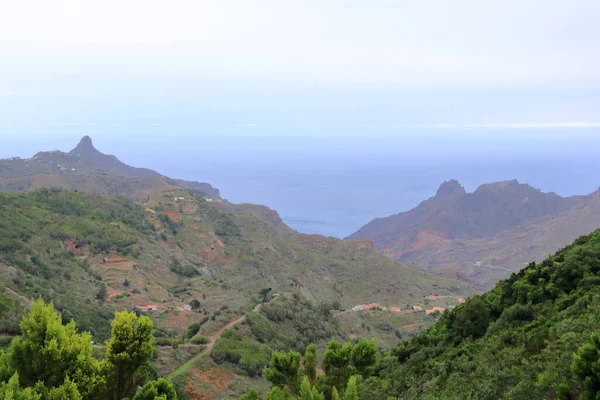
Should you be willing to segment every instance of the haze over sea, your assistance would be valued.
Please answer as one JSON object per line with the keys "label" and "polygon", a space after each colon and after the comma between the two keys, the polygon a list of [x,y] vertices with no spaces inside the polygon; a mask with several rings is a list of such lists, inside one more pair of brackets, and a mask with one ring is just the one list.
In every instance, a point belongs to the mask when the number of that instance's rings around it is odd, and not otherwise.
{"label": "haze over sea", "polygon": [[223,197],[231,201],[264,204],[277,210],[288,225],[302,233],[315,233],[342,238],[352,233],[375,217],[382,217],[407,210],[435,194],[439,184],[448,179],[458,179],[468,191],[473,191],[481,184],[504,180],[516,179],[545,191],[553,191],[563,196],[590,193],[600,186],[599,128],[447,128],[443,129],[401,128],[402,133],[367,135],[353,131],[323,137],[312,131],[304,135],[279,136],[267,134],[239,135],[218,135],[185,133],[175,134],[149,129],[144,133],[127,134],[83,132],[80,128],[53,128],[45,135],[16,137],[4,137],[0,157],[22,156],[29,157],[39,150],[71,150],[83,134],[90,134],[101,152],[114,154],[127,164],[154,169],[168,176],[208,182],[220,189]]}

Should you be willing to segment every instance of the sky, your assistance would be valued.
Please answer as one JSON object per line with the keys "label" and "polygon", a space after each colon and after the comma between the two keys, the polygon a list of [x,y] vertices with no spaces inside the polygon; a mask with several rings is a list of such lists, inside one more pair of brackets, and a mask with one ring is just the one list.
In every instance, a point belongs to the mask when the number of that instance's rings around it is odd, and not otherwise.
{"label": "sky", "polygon": [[284,0],[120,1],[84,2],[76,0],[3,2],[0,22],[0,136],[41,137],[45,135],[130,135],[193,134],[203,136],[354,136],[419,134],[419,129],[452,130],[496,129],[530,131],[542,128],[596,131],[600,124],[600,24],[600,3],[594,0],[414,1],[388,0]]}

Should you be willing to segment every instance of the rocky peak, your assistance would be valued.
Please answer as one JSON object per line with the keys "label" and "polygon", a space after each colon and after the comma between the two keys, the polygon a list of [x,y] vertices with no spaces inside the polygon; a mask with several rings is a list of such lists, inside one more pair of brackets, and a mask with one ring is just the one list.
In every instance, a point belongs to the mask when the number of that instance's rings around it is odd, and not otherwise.
{"label": "rocky peak", "polygon": [[441,184],[436,194],[436,197],[445,197],[459,195],[465,195],[466,191],[462,185],[456,180],[452,179],[453,180],[446,181]]}
{"label": "rocky peak", "polygon": [[84,155],[92,153],[96,153],[98,152],[93,145],[92,138],[86,135],[81,139],[79,143],[70,153],[73,154],[80,154]]}

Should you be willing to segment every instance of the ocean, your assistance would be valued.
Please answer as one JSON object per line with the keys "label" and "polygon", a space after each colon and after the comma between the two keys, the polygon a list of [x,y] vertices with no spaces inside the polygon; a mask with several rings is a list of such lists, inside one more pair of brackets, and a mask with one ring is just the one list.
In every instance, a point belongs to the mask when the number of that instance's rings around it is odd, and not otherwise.
{"label": "ocean", "polygon": [[224,143],[213,141],[200,148],[185,148],[175,145],[165,146],[152,162],[139,160],[136,164],[150,166],[167,175],[209,182],[221,190],[221,195],[230,201],[264,204],[276,210],[288,225],[299,232],[319,234],[341,238],[348,236],[373,219],[409,210],[434,194],[444,180],[456,179],[469,191],[475,190],[479,185],[496,181],[516,179],[545,191],[553,191],[564,196],[591,193],[600,187],[600,158],[596,155],[600,147],[600,130],[598,136],[569,140],[565,137],[557,139],[481,141],[426,139],[401,140],[393,138],[313,138],[286,140],[275,138],[243,138]]}
{"label": "ocean", "polygon": [[[365,136],[340,134],[323,137],[314,134],[309,136],[261,135],[249,133],[245,136],[229,136],[205,134],[162,134],[158,132],[142,135],[112,135],[92,134],[96,147],[101,151],[117,155],[121,160],[132,165],[151,168],[172,177],[208,182],[220,189],[222,197],[236,203],[245,202],[264,204],[276,210],[288,225],[299,232],[314,233],[341,238],[348,236],[373,219],[409,210],[433,195],[444,180],[456,179],[469,191],[475,190],[479,185],[496,181],[516,179],[545,191],[553,191],[563,196],[592,193],[600,186],[600,156],[600,129],[508,130],[493,132],[486,130],[464,132],[418,132],[401,136]],[[78,141],[71,135],[50,148],[43,140],[29,143],[12,141],[13,148],[23,150],[16,154],[10,148],[11,140],[0,156],[18,155],[29,156],[36,150],[57,148],[68,151]],[[24,148],[33,150],[28,154]]]}

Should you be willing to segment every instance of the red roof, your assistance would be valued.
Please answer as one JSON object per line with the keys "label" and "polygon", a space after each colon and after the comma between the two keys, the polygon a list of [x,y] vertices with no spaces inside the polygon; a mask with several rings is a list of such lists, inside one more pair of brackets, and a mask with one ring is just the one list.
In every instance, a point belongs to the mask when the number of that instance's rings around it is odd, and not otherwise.
{"label": "red roof", "polygon": [[136,306],[141,310],[148,310],[157,309],[157,306],[154,304],[147,304],[149,305],[141,306]]}

